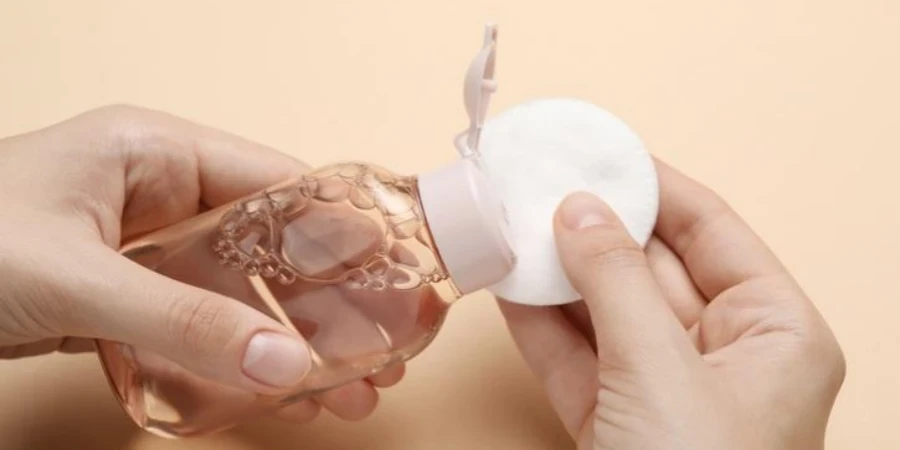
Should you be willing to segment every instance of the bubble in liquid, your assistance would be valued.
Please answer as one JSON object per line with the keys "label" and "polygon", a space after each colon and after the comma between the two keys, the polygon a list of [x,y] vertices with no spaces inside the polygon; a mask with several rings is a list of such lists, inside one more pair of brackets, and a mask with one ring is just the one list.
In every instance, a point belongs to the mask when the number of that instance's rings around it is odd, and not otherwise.
{"label": "bubble in liquid", "polygon": [[394,243],[389,252],[388,255],[395,263],[414,268],[419,266],[420,262],[414,253],[401,243]]}
{"label": "bubble in liquid", "polygon": [[296,275],[283,267],[278,273],[276,279],[280,284],[285,285],[289,285],[293,283],[296,279]]}
{"label": "bubble in liquid", "polygon": [[365,168],[357,164],[347,164],[342,166],[341,166],[338,172],[338,176],[345,178],[354,178],[365,172]]}
{"label": "bubble in liquid", "polygon": [[255,258],[261,257],[267,254],[272,244],[270,241],[270,230],[268,224],[257,222],[253,222],[246,227],[243,233],[235,237],[241,239],[238,243],[238,249],[248,256]]}
{"label": "bubble in liquid", "polygon": [[349,194],[351,186],[346,182],[339,178],[328,178],[319,180],[318,192],[316,198],[322,201],[331,202],[337,202],[345,200]]}
{"label": "bubble in liquid", "polygon": [[347,286],[353,289],[366,289],[369,285],[369,276],[364,270],[360,269],[352,269],[345,274],[344,277]]}
{"label": "bubble in liquid", "polygon": [[300,195],[306,198],[312,198],[318,196],[318,191],[319,185],[317,180],[310,178],[304,177],[303,181],[297,188]]}
{"label": "bubble in liquid", "polygon": [[412,289],[416,287],[420,284],[414,280],[407,271],[397,268],[391,268],[388,272],[385,277],[386,282],[392,287],[396,289],[403,289],[401,290]]}
{"label": "bubble in liquid", "polygon": [[389,262],[382,258],[376,258],[371,262],[367,264],[364,268],[367,272],[373,275],[381,277],[385,275],[390,267]]}
{"label": "bubble in liquid", "polygon": [[309,201],[309,196],[305,195],[296,187],[278,189],[267,193],[266,196],[274,207],[274,211],[273,218],[279,219],[285,215],[290,215],[298,213],[306,207]]}
{"label": "bubble in liquid", "polygon": [[241,233],[247,222],[247,220],[243,212],[235,208],[233,208],[224,214],[221,220],[221,231],[227,236],[233,236]]}
{"label": "bubble in liquid", "polygon": [[391,231],[394,236],[399,239],[406,239],[414,236],[421,229],[421,224],[417,218],[412,214],[405,214],[402,216],[393,216],[388,219]]}
{"label": "bubble in liquid", "polygon": [[372,194],[361,188],[353,188],[349,194],[349,199],[352,205],[357,208],[363,210],[368,210],[375,207],[375,201]]}
{"label": "bubble in liquid", "polygon": [[270,258],[261,262],[260,267],[260,274],[265,277],[270,278],[276,275],[278,271],[279,267],[278,263]]}
{"label": "bubble in liquid", "polygon": [[392,184],[397,181],[397,177],[389,172],[385,170],[378,168],[370,168],[371,172],[375,179],[379,182],[385,184]]}
{"label": "bubble in liquid", "polygon": [[260,271],[260,267],[258,263],[254,260],[250,260],[243,265],[242,269],[246,274],[250,276],[254,276],[258,275]]}
{"label": "bubble in liquid", "polygon": [[424,246],[429,247],[429,240],[426,235],[426,231],[424,227],[423,227],[419,230],[418,230],[415,236],[417,241]]}
{"label": "bubble in liquid", "polygon": [[226,267],[230,269],[237,269],[240,267],[241,259],[238,251],[233,250],[227,250],[220,254],[220,260],[222,264]]}

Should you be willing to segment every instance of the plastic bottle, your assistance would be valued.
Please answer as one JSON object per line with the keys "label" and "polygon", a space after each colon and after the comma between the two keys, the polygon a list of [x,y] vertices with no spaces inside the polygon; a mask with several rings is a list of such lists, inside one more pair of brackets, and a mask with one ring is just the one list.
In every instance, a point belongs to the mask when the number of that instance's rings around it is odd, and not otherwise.
{"label": "plastic bottle", "polygon": [[332,164],[126,244],[121,250],[123,255],[161,274],[244,302],[272,317],[308,341],[314,365],[300,386],[286,396],[267,396],[228,387],[200,377],[151,352],[108,341],[97,341],[99,354],[110,384],[127,413],[141,428],[166,437],[182,437],[218,431],[337,386],[366,377],[390,365],[413,358],[431,342],[441,326],[449,307],[460,297],[500,281],[513,268],[515,257],[507,239],[503,209],[478,164],[478,138],[491,92],[495,89],[493,77],[496,28],[487,26],[484,47],[469,67],[463,91],[471,125],[455,141],[463,159],[419,176],[401,176],[367,163]]}

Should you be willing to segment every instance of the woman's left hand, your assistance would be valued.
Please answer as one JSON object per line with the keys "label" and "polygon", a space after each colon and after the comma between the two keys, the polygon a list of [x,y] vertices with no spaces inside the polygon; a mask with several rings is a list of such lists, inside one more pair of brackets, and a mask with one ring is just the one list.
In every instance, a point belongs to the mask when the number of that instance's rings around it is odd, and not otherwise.
{"label": "woman's left hand", "polygon": [[[305,164],[258,144],[159,112],[124,106],[114,106],[98,109],[45,129],[0,140],[0,310],[0,360],[60,351],[92,350],[91,339],[106,339],[152,350],[205,377],[263,394],[286,389],[302,379],[310,362],[278,357],[278,349],[292,351],[307,344],[298,336],[287,333],[276,321],[240,302],[172,280],[132,263],[116,251],[122,241],[188,219],[205,209],[216,207],[267,187],[308,169]],[[352,383],[281,410],[279,416],[300,422],[313,419],[322,405],[340,417],[350,420],[361,419],[373,412],[378,398],[375,388],[393,385],[403,376],[402,364],[362,381]],[[262,331],[285,339],[263,349],[272,353],[251,363],[243,359],[250,340]]]}

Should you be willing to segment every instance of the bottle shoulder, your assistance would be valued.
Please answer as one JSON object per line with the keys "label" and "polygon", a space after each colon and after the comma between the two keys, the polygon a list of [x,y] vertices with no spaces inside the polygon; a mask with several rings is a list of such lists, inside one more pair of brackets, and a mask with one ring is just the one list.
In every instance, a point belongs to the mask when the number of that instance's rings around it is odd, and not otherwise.
{"label": "bottle shoulder", "polygon": [[352,178],[364,176],[371,176],[384,182],[392,182],[398,180],[409,180],[416,177],[400,174],[395,172],[382,166],[372,163],[360,161],[345,161],[341,162],[327,164],[314,169],[301,177],[301,179],[318,178],[325,178],[337,176],[345,178]]}

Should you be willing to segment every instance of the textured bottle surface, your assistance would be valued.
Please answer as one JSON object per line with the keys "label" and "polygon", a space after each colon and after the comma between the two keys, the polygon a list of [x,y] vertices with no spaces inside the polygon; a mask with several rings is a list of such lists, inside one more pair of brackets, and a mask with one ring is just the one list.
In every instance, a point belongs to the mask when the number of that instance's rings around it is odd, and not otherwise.
{"label": "textured bottle surface", "polygon": [[121,250],[128,257],[161,274],[241,301],[280,321],[285,327],[304,336],[310,345],[315,367],[292,395],[280,397],[264,396],[229,387],[198,377],[156,354],[112,342],[97,343],[106,373],[126,411],[141,427],[161,435],[186,436],[216,431],[330,388],[371,375],[386,366],[410,358],[428,345],[441,325],[450,304],[458,295],[437,255],[418,201],[415,177],[399,177],[376,167],[356,163],[330,166],[132,242]]}

